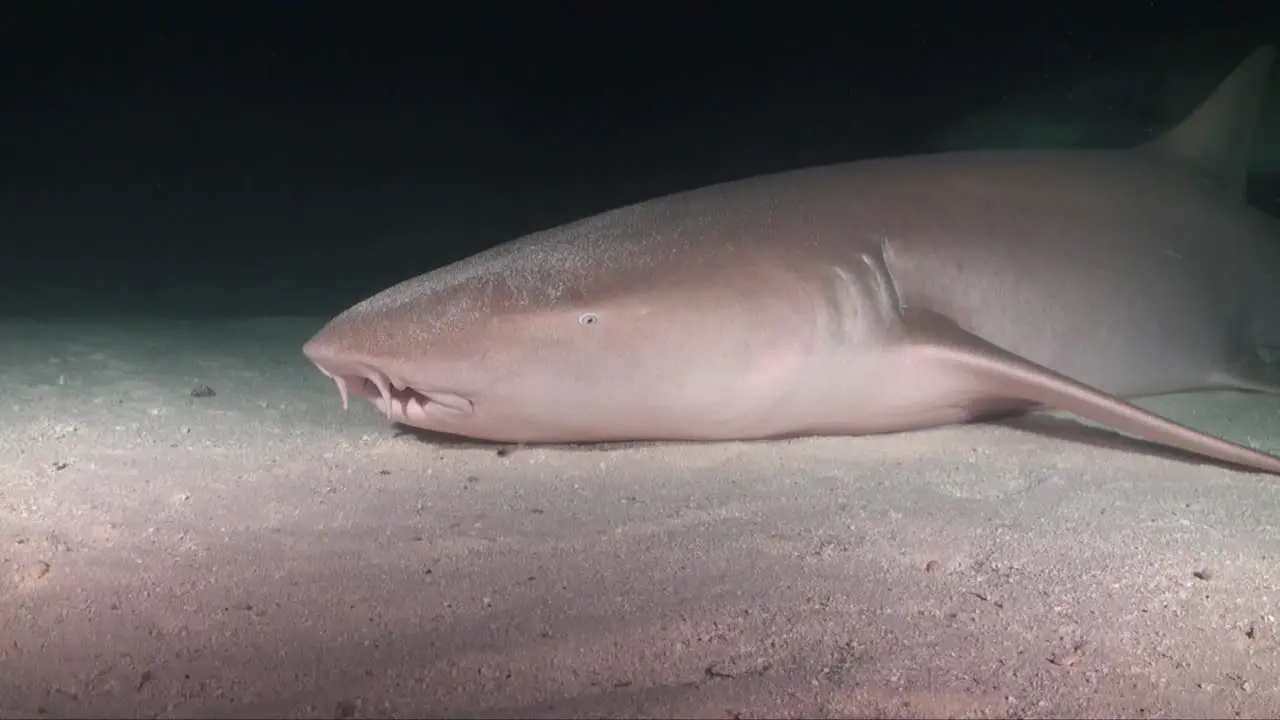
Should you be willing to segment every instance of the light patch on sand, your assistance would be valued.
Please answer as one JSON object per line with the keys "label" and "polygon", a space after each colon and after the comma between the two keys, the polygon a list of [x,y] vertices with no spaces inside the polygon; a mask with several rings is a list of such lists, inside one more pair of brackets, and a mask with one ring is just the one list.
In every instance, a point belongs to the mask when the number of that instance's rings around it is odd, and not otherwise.
{"label": "light patch on sand", "polygon": [[[322,320],[280,319],[235,323],[0,323],[0,716],[317,717],[525,716],[842,717],[1280,716],[1280,480],[1149,454],[1144,446],[1044,419],[871,438],[806,439],[768,443],[503,449],[482,445],[439,446],[393,430],[366,402],[343,414],[332,384],[309,366],[298,349]],[[1280,438],[1280,398],[1218,393],[1151,400],[1146,406],[1235,440]]]}

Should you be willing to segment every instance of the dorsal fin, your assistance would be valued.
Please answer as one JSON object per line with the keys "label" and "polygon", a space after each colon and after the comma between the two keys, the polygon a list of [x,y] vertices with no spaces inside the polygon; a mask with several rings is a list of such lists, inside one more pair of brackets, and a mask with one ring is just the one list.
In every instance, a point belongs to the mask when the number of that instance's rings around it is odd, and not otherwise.
{"label": "dorsal fin", "polygon": [[1179,125],[1144,146],[1172,155],[1199,168],[1231,189],[1244,194],[1252,135],[1260,114],[1275,53],[1274,46],[1260,46],[1248,57]]}

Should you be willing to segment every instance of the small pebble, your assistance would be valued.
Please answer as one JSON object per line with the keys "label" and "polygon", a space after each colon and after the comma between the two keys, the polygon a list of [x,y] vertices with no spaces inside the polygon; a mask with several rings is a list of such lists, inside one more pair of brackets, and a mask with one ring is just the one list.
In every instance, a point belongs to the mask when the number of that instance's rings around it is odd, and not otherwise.
{"label": "small pebble", "polygon": [[39,580],[48,575],[51,570],[51,565],[44,561],[37,561],[26,568],[26,575],[28,579],[32,581]]}

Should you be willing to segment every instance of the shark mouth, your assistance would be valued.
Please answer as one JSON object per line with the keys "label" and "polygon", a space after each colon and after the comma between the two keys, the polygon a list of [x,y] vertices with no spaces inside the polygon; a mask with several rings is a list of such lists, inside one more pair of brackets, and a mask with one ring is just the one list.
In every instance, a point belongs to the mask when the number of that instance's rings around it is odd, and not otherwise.
{"label": "shark mouth", "polygon": [[442,411],[455,414],[470,414],[474,409],[470,400],[452,393],[436,392],[424,393],[374,368],[360,367],[357,374],[347,374],[335,372],[317,364],[319,370],[336,383],[345,410],[349,408],[349,397],[353,395],[367,398],[390,420],[415,424],[436,415]]}

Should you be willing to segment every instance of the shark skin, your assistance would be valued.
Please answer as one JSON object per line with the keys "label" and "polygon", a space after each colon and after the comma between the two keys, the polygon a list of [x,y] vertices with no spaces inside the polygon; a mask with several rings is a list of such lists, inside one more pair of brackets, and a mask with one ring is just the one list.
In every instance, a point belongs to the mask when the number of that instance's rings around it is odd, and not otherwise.
{"label": "shark skin", "polygon": [[650,440],[712,441],[902,432],[1041,409],[1063,410],[1131,435],[1242,469],[1280,474],[1280,458],[1170,421],[1127,402],[1128,398],[1206,389],[1277,392],[1280,384],[1261,356],[1280,340],[1280,225],[1243,201],[1249,145],[1274,59],[1273,47],[1260,47],[1182,123],[1149,144],[1121,150],[955,152],[860,161],[753,177],[652,199],[517,239],[388,288],[335,317],[304,345],[303,352],[338,387],[345,408],[351,394],[367,398],[392,421],[452,435],[514,443]]}

